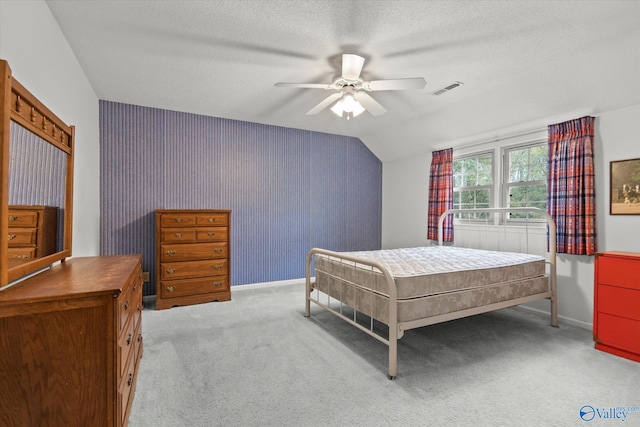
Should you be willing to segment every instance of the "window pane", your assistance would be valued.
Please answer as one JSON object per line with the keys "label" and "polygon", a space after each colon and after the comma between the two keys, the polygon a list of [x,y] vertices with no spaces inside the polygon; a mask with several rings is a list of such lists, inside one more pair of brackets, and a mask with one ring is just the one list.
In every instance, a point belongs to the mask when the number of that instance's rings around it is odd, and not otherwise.
{"label": "window pane", "polygon": [[487,189],[482,189],[484,190],[480,190],[476,191],[476,204],[478,205],[482,204],[482,206],[477,206],[480,207],[489,207],[490,199],[490,191]]}
{"label": "window pane", "polygon": [[453,184],[454,188],[457,188],[462,187],[463,183],[463,178],[461,174],[458,175],[454,174],[453,177]]}
{"label": "window pane", "polygon": [[527,180],[528,162],[528,149],[521,149],[519,150],[513,150],[509,152],[509,178],[508,182],[521,182]]}
{"label": "window pane", "polygon": [[528,201],[532,206],[541,202],[546,205],[546,185],[532,185],[528,187]]}
{"label": "window pane", "polygon": [[492,174],[493,174],[492,165],[492,156],[483,156],[478,158],[478,185],[490,185],[493,183],[493,179]]}
{"label": "window pane", "polygon": [[520,186],[518,187],[510,187],[509,192],[509,207],[519,207],[526,206],[527,196],[526,187]]}
{"label": "window pane", "polygon": [[477,185],[477,158],[464,159],[463,172],[463,186],[473,186]]}

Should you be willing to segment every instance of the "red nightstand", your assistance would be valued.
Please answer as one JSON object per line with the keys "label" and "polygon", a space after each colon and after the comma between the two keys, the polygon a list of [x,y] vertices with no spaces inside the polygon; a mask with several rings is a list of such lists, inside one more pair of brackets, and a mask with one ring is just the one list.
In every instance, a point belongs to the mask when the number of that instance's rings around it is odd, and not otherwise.
{"label": "red nightstand", "polygon": [[594,305],[593,337],[596,349],[636,361],[640,362],[640,253],[622,252],[613,251],[597,253],[595,258]]}

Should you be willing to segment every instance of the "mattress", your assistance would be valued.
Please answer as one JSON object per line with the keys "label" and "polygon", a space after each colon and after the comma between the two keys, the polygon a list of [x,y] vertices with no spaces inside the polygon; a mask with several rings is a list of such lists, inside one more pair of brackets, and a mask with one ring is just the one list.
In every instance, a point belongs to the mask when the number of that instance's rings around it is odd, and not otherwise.
{"label": "mattress", "polygon": [[[536,255],[508,252],[503,252],[446,246],[429,246],[423,247],[370,251],[345,252],[344,254],[376,261],[390,272],[396,284],[398,300],[419,298],[498,285],[512,282],[538,278],[545,278],[545,258]],[[315,261],[316,277],[332,277],[360,288],[370,289],[378,295],[388,296],[387,285],[380,270],[363,264],[325,255],[318,255]]]}

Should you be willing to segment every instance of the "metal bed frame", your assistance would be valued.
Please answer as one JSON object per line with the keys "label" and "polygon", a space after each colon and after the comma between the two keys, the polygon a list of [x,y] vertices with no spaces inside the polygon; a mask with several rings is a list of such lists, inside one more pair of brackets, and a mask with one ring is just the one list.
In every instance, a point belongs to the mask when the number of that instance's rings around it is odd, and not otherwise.
{"label": "metal bed frame", "polygon": [[[557,296],[556,259],[556,230],[554,221],[546,211],[536,208],[490,208],[488,209],[450,209],[443,213],[439,219],[438,229],[439,245],[443,245],[443,223],[446,216],[458,213],[478,213],[505,214],[510,212],[527,213],[534,213],[542,216],[546,219],[548,235],[548,246],[546,262],[548,266],[549,288],[546,292],[448,313],[400,323],[397,318],[398,299],[396,285],[393,277],[389,271],[378,262],[337,252],[319,248],[314,248],[309,251],[306,258],[306,279],[305,317],[311,317],[311,302],[319,306],[389,346],[388,359],[388,379],[394,379],[397,375],[398,368],[397,351],[397,342],[407,330],[506,308],[541,299],[549,299],[551,304],[550,315],[551,326],[558,327]],[[321,302],[319,290],[313,297],[314,284],[311,275],[313,258],[316,254],[331,256],[342,260],[354,262],[370,267],[372,271],[378,270],[384,276],[387,286],[389,320],[388,325],[388,339],[374,331],[374,317],[367,315],[370,319],[370,326],[366,327],[357,322],[356,315],[360,311],[353,307],[353,319],[343,313],[344,304],[341,300],[337,310],[331,306],[331,297],[327,295],[327,303]],[[374,290],[370,288],[367,290],[373,298]],[[486,226],[495,226],[492,222]],[[504,228],[509,225],[499,225]]]}

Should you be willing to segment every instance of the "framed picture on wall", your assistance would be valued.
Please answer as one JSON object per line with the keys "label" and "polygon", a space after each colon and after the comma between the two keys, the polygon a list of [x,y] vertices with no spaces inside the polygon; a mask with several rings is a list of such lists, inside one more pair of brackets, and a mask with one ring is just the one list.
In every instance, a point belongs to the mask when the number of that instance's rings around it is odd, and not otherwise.
{"label": "framed picture on wall", "polygon": [[640,158],[634,159],[615,161],[610,162],[610,215],[640,215]]}

